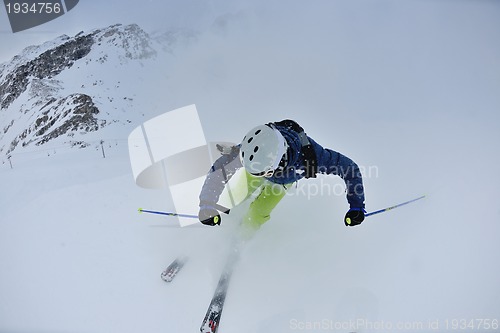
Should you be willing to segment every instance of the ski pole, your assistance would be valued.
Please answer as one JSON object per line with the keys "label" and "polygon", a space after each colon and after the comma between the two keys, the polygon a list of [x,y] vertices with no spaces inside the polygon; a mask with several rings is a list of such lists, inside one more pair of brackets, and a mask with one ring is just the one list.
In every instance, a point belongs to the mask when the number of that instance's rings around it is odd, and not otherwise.
{"label": "ski pole", "polygon": [[189,218],[198,218],[198,216],[185,214],[181,214],[170,212],[163,212],[159,211],[147,210],[140,208],[137,210],[141,213],[147,213],[161,215],[173,216]]}
{"label": "ski pole", "polygon": [[[166,212],[150,210],[147,210],[140,208],[137,210],[141,213],[147,213],[161,215],[172,216],[188,218],[194,218],[198,219],[198,216],[196,215],[183,214],[171,212]],[[216,204],[215,207],[219,210],[228,215],[230,211],[231,210],[223,206]]]}
{"label": "ski pole", "polygon": [[[166,212],[150,210],[147,210],[140,208],[137,210],[141,213],[146,213],[162,215],[178,217],[190,218],[194,218],[198,219],[198,216],[196,215],[183,214],[171,212]],[[426,197],[425,195],[419,197],[399,204],[365,214],[365,218],[370,216],[388,211],[393,209],[416,201],[422,199]],[[225,213],[229,214],[230,210],[218,204],[216,208]]]}
{"label": "ski pole", "polygon": [[402,203],[386,208],[375,211],[365,214],[365,217],[385,212],[401,206],[406,205],[408,204],[424,198],[427,196],[425,195],[419,197]]}

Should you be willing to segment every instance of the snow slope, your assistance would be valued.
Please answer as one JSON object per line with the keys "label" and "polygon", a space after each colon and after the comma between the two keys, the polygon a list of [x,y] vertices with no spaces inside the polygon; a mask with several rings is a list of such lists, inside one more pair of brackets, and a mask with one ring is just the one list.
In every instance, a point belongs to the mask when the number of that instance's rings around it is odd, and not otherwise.
{"label": "snow slope", "polygon": [[[485,3],[478,7],[469,1],[437,6],[435,2],[392,2],[385,8],[362,11],[361,5],[341,2],[303,8],[297,3],[275,9],[267,2],[256,10],[225,16],[216,27],[170,59],[166,76],[142,73],[139,65],[132,65],[127,90],[93,87],[92,76],[85,81],[89,94],[120,100],[138,85],[151,92],[124,114],[135,117],[129,125],[108,127],[104,159],[98,144],[82,149],[56,149],[43,146],[15,157],[12,170],[4,157],[0,166],[0,332],[197,332],[217,282],[231,234],[242,210],[224,219],[222,228],[181,229],[172,227],[169,218],[137,214],[137,207],[172,210],[168,192],[141,190],[134,185],[125,145],[128,129],[159,113],[196,102],[208,141],[238,141],[251,126],[288,117],[297,120],[316,141],[348,155],[364,168],[367,211],[373,211],[427,193],[427,199],[368,219],[360,227],[346,228],[341,220],[348,208],[339,178],[330,177],[300,182],[274,211],[272,218],[246,246],[232,280],[219,332],[414,332],[445,331],[452,320],[500,319],[500,242],[500,227],[498,155],[498,46],[496,12]],[[193,257],[170,286],[160,279],[160,272],[178,255],[188,252]],[[112,64],[101,67],[92,62],[84,74],[102,70],[124,79],[129,75]],[[466,24],[473,16],[481,18],[480,24]],[[478,328],[473,331],[500,332]]]}
{"label": "snow slope", "polygon": [[[494,184],[477,184],[462,177],[459,185],[452,179],[444,179],[439,185],[423,176],[405,177],[406,172],[397,161],[382,159],[379,178],[366,178],[368,209],[374,210],[430,190],[428,198],[418,203],[370,218],[361,226],[354,229],[343,227],[342,218],[347,206],[343,195],[314,194],[317,189],[339,184],[341,180],[331,177],[302,183],[288,195],[275,211],[273,217],[246,246],[233,277],[220,332],[290,332],[309,325],[346,325],[362,318],[366,325],[378,323],[426,323],[439,319],[442,327],[446,319],[465,316],[494,318],[497,314],[498,295],[496,263],[500,252],[496,238],[498,211],[478,227],[474,209],[463,210],[453,204],[458,200],[466,201],[470,207],[493,206],[495,201],[459,190],[466,182],[485,192]],[[2,214],[0,226],[0,260],[2,267],[0,290],[0,331],[131,332],[194,331],[198,329],[216,283],[238,212],[231,218],[223,217],[224,228],[175,229],[168,218],[137,214],[137,207],[171,209],[168,193],[139,189],[134,185],[125,145],[107,148],[107,157],[103,158],[100,151],[90,148],[43,156],[31,162],[19,163],[12,170],[5,164],[0,171]],[[191,252],[192,258],[171,285],[164,283],[159,276],[163,268],[178,255]],[[419,146],[408,137],[404,140],[411,152]],[[404,163],[416,164],[418,159],[407,152]],[[372,145],[383,145],[385,138],[378,138]],[[356,332],[377,331],[356,326]],[[405,190],[395,184],[404,181],[409,186]],[[395,134],[404,139],[408,128]],[[351,332],[351,327],[336,331]],[[459,170],[449,174],[459,177]]]}

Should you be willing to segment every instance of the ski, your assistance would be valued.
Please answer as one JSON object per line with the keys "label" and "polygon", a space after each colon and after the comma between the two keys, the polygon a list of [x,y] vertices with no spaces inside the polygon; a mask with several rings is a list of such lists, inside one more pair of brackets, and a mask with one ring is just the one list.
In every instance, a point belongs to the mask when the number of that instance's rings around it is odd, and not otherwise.
{"label": "ski", "polygon": [[172,262],[161,274],[161,278],[166,282],[171,282],[177,274],[182,268],[186,262],[188,258],[186,257],[179,257]]}
{"label": "ski", "polygon": [[222,274],[213,297],[211,301],[204,319],[200,328],[200,332],[205,333],[216,333],[220,322],[223,308],[226,296],[230,278],[232,272],[230,271]]}
{"label": "ski", "polygon": [[234,249],[230,254],[223,271],[222,272],[217,286],[199,331],[202,333],[216,333],[219,326],[224,305],[230,280],[233,270],[233,268],[238,258],[239,253],[238,249]]}

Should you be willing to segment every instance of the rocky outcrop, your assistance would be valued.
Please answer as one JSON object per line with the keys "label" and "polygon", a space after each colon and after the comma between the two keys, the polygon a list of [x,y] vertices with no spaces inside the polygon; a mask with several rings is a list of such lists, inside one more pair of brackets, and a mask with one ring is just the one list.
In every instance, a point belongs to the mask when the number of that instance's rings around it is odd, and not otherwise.
{"label": "rocky outcrop", "polygon": [[78,147],[86,147],[85,136],[112,124],[129,124],[130,120],[124,117],[133,102],[134,85],[137,78],[121,76],[129,81],[126,90],[120,90],[123,82],[115,78],[118,72],[126,72],[133,68],[143,68],[147,65],[150,74],[154,69],[154,61],[159,51],[164,52],[161,42],[151,37],[138,26],[134,24],[124,26],[119,24],[102,29],[96,29],[90,32],[81,32],[74,37],[62,36],[38,46],[29,46],[8,63],[0,64],[0,154],[9,154],[18,148],[33,145],[41,145],[63,136],[66,143],[79,142]]}
{"label": "rocky outcrop", "polygon": [[0,108],[5,109],[18,97],[26,90],[32,79],[44,79],[51,78],[55,76],[73,65],[75,61],[84,57],[89,53],[94,42],[93,35],[88,35],[75,38],[53,49],[44,52],[34,59],[17,67],[14,71],[6,75],[4,80],[0,84]]}

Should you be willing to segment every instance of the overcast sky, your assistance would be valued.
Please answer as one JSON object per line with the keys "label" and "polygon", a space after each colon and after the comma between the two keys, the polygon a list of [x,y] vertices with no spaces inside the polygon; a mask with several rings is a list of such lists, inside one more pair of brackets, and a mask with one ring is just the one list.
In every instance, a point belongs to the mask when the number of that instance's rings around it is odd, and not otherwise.
{"label": "overcast sky", "polygon": [[[196,103],[208,140],[237,141],[253,126],[286,118],[296,119],[317,142],[352,157],[361,166],[377,166],[378,177],[365,177],[367,209],[371,211],[425,193],[430,194],[427,200],[372,219],[360,229],[324,233],[323,241],[303,244],[331,245],[334,256],[328,262],[350,264],[352,257],[345,249],[359,251],[358,267],[390,264],[387,270],[378,270],[383,275],[366,278],[379,283],[379,296],[386,308],[380,310],[384,317],[449,318],[465,315],[469,318],[491,318],[499,313],[499,260],[500,207],[497,200],[500,183],[498,144],[500,138],[500,0],[332,0],[230,1],[214,0],[100,1],[82,0],[73,10],[58,19],[24,32],[12,34],[3,6],[0,12],[0,62],[7,61],[27,46],[44,42],[63,34],[70,35],[119,23],[136,23],[149,32],[181,27],[201,31],[197,39],[186,49],[176,50],[165,82],[149,82],[136,88],[161,87],[166,94],[158,97],[158,103],[164,111]],[[293,235],[285,232],[304,225],[321,220],[343,228],[342,219],[347,205],[344,199],[316,198],[312,204],[293,198],[279,206],[269,227],[283,240]],[[349,277],[332,268],[329,275],[340,289]],[[386,252],[375,258],[369,256],[373,249]],[[351,242],[353,235],[361,235],[361,242]],[[402,306],[409,302],[414,308]]]}
{"label": "overcast sky", "polygon": [[81,0],[75,8],[66,14],[52,21],[25,31],[13,34],[8,21],[5,7],[2,5],[0,12],[0,38],[2,46],[0,52],[0,62],[6,61],[21,51],[24,47],[34,44],[39,44],[63,34],[71,36],[81,31],[104,27],[118,23],[126,24],[131,23],[137,23],[145,30],[149,32],[156,30],[164,30],[175,27],[180,27],[198,29],[208,25],[213,18],[221,13],[233,10],[238,7],[238,1],[164,0],[147,0],[143,1],[123,0],[100,1],[90,0]]}
{"label": "overcast sky", "polygon": [[[0,61],[3,62],[19,52],[23,47],[46,41],[62,34],[73,35],[80,31],[103,27],[116,23],[137,23],[147,31],[177,27],[187,27],[197,29],[203,29],[210,25],[217,16],[249,10],[273,16],[277,19],[296,20],[299,26],[306,15],[318,15],[318,23],[322,18],[330,20],[332,24],[341,25],[349,21],[354,29],[342,31],[347,35],[357,34],[367,27],[394,28],[399,25],[408,26],[412,23],[419,23],[412,28],[416,37],[429,39],[428,44],[437,40],[443,42],[456,42],[456,40],[439,40],[441,36],[429,34],[432,30],[449,29],[466,29],[470,32],[481,32],[478,43],[493,41],[492,37],[499,34],[499,3],[493,0],[416,0],[396,1],[392,0],[370,1],[327,1],[323,0],[311,2],[301,1],[251,1],[237,0],[233,1],[221,0],[148,0],[144,1],[122,0],[97,1],[93,0],[82,0],[73,10],[55,20],[23,32],[12,34],[4,6],[0,11],[0,38],[1,42]],[[402,32],[399,28],[391,31],[378,31],[395,35]],[[415,17],[415,22],[407,22],[408,15]],[[305,32],[312,27],[304,26]],[[461,37],[457,30],[456,38]],[[467,38],[474,36],[461,36]]]}

